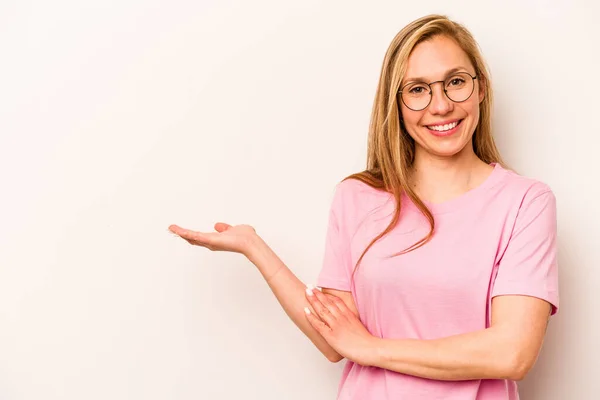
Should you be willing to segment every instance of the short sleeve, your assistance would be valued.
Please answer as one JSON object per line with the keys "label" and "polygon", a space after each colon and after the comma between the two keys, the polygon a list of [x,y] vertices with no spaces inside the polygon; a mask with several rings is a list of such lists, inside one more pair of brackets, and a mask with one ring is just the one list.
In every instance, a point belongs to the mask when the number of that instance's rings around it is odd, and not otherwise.
{"label": "short sleeve", "polygon": [[498,271],[492,292],[491,297],[502,295],[525,295],[539,298],[551,303],[553,316],[559,308],[558,281],[556,202],[554,194],[548,188],[546,190],[527,199],[527,195],[517,215],[515,225],[503,255],[499,262]]}
{"label": "short sleeve", "polygon": [[322,267],[317,280],[317,286],[321,287],[347,291],[351,291],[351,275],[352,269],[348,236],[347,225],[344,219],[346,203],[349,200],[345,194],[349,181],[340,182],[336,187],[330,208],[325,240],[325,246]]}

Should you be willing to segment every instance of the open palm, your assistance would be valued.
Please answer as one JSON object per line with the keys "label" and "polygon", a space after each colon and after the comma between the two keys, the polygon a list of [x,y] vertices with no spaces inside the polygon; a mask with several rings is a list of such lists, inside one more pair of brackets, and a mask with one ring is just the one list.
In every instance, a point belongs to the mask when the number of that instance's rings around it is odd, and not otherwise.
{"label": "open palm", "polygon": [[201,246],[209,249],[212,251],[226,251],[246,254],[252,238],[256,235],[255,229],[249,225],[238,225],[234,226],[224,223],[216,223],[214,227],[216,232],[212,232],[204,233],[182,228],[176,225],[169,226],[169,230],[193,245]]}

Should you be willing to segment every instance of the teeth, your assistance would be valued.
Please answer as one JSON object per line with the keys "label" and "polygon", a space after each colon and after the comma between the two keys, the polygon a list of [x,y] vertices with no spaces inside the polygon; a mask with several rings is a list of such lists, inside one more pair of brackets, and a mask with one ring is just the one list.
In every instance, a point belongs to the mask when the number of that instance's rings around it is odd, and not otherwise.
{"label": "teeth", "polygon": [[458,122],[459,121],[455,121],[455,122],[448,124],[442,125],[428,126],[428,128],[437,131],[446,131],[452,129],[457,126]]}

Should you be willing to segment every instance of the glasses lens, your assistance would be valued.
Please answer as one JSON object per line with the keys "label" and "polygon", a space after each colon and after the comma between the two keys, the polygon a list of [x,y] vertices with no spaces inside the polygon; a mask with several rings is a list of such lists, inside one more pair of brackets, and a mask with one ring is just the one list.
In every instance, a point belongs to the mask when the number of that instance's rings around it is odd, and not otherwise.
{"label": "glasses lens", "polygon": [[448,96],[452,101],[457,102],[462,102],[466,100],[470,97],[473,92],[474,88],[474,80],[469,74],[465,73],[457,73],[448,78],[445,82],[445,89]]}
{"label": "glasses lens", "polygon": [[404,86],[401,91],[402,100],[407,107],[412,110],[421,110],[427,107],[429,103],[431,96],[430,89],[428,85],[418,82],[413,83],[409,83]]}

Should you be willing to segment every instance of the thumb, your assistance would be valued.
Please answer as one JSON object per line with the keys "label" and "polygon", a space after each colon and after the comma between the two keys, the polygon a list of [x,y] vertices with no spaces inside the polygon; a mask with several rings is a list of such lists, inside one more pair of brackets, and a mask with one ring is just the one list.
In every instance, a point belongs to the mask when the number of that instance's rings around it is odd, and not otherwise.
{"label": "thumb", "polygon": [[231,225],[225,223],[219,222],[214,225],[214,229],[218,232],[220,233],[225,231],[231,227]]}

